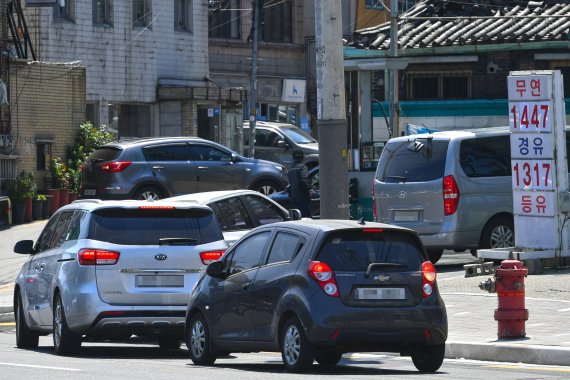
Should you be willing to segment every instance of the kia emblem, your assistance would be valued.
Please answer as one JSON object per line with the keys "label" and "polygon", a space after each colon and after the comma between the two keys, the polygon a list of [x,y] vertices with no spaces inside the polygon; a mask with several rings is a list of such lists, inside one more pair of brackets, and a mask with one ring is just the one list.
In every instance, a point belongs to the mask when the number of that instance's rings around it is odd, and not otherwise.
{"label": "kia emblem", "polygon": [[168,259],[166,258],[168,257],[164,254],[157,254],[156,256],[155,254],[155,259],[161,261]]}

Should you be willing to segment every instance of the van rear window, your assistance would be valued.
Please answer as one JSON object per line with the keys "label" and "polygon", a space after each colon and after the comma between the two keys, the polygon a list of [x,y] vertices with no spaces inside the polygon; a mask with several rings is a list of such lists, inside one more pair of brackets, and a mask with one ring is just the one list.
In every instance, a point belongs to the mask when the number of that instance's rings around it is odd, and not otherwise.
{"label": "van rear window", "polygon": [[93,211],[87,238],[116,244],[129,245],[159,245],[161,239],[178,239],[185,241],[185,245],[192,245],[205,244],[223,239],[220,225],[211,211],[205,210],[180,209],[172,210],[148,210],[117,208],[109,208]]}
{"label": "van rear window", "polygon": [[412,182],[425,182],[443,178],[444,174],[446,157],[448,146],[448,140],[436,140],[424,138],[415,138],[407,141],[393,142],[388,143],[384,149],[380,158],[376,174],[376,178],[380,181],[389,183]]}
{"label": "van rear window", "polygon": [[376,263],[385,270],[404,271],[413,271],[418,270],[424,260],[421,246],[417,238],[408,233],[390,230],[385,230],[381,232],[366,232],[355,230],[344,231],[331,233],[325,240],[317,255],[316,260],[324,262],[330,266],[333,271],[348,271],[365,272],[371,263]]}

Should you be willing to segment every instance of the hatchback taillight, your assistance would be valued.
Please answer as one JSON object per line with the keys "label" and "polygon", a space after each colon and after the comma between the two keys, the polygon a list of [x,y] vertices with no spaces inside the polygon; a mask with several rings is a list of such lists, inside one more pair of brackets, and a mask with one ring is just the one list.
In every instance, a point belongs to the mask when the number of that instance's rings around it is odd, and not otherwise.
{"label": "hatchback taillight", "polygon": [[432,294],[435,285],[436,277],[436,270],[434,265],[430,261],[422,262],[422,294],[424,297],[428,297]]}
{"label": "hatchback taillight", "polygon": [[81,249],[78,254],[78,257],[80,265],[113,265],[117,263],[121,253],[114,251],[101,250],[93,249]]}
{"label": "hatchback taillight", "polygon": [[338,287],[333,273],[331,268],[326,263],[317,261],[310,261],[309,268],[309,275],[314,278],[328,296],[339,297]]}
{"label": "hatchback taillight", "polygon": [[222,256],[224,254],[225,250],[216,250],[212,251],[208,251],[200,252],[200,257],[203,264],[206,265],[219,260]]}
{"label": "hatchback taillight", "polygon": [[99,169],[102,171],[114,173],[116,172],[120,172],[124,170],[133,163],[130,161],[114,161],[116,162],[112,162],[104,163],[99,165]]}
{"label": "hatchback taillight", "polygon": [[443,191],[444,213],[446,216],[451,215],[455,213],[457,209],[459,201],[460,195],[458,187],[454,177],[450,175],[443,178]]}

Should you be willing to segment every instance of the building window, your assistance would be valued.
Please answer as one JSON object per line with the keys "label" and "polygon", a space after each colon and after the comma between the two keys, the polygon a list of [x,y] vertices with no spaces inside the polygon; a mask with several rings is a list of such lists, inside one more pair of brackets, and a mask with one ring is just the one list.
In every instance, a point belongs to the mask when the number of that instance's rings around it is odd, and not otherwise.
{"label": "building window", "polygon": [[472,97],[471,84],[471,72],[412,72],[407,74],[407,100],[425,100],[448,99],[469,99]]}
{"label": "building window", "polygon": [[365,8],[368,9],[379,10],[383,10],[384,8],[381,1],[379,0],[365,0]]}
{"label": "building window", "polygon": [[147,137],[152,136],[152,125],[153,115],[151,106],[143,105],[108,104],[108,114],[109,120],[108,130],[113,133],[117,133],[119,137],[123,138],[134,137]]}
{"label": "building window", "polygon": [[51,142],[36,142],[36,169],[42,171],[48,170],[49,164],[51,160]]}
{"label": "building window", "polygon": [[262,27],[262,40],[266,42],[278,42],[291,43],[293,39],[292,24],[293,26],[292,8],[293,10],[292,0],[268,0],[264,3],[261,15]]}
{"label": "building window", "polygon": [[192,32],[192,4],[191,0],[175,0],[175,22],[174,29],[177,31]]}
{"label": "building window", "polygon": [[64,21],[73,22],[75,19],[75,0],[67,0],[64,2],[64,6],[59,6],[53,7],[53,20],[56,22],[60,22]]}
{"label": "building window", "polygon": [[112,25],[112,0],[93,0],[93,24],[96,25],[108,25],[108,26]]}
{"label": "building window", "polygon": [[215,38],[236,39],[240,39],[240,0],[208,0],[209,16],[209,37]]}
{"label": "building window", "polygon": [[149,28],[152,20],[152,13],[151,0],[133,0],[133,27],[142,27]]}

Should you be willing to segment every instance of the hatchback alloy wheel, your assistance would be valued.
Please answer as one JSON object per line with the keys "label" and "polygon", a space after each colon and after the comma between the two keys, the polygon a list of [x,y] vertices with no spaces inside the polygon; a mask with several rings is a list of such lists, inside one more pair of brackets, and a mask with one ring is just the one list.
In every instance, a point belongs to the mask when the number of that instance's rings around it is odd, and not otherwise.
{"label": "hatchback alloy wheel", "polygon": [[290,325],[285,335],[284,349],[285,353],[285,357],[287,364],[291,365],[295,365],[298,360],[300,352],[300,336],[299,331],[295,325]]}
{"label": "hatchback alloy wheel", "polygon": [[286,369],[293,372],[303,372],[309,369],[312,365],[315,356],[314,347],[307,341],[299,321],[295,318],[291,318],[284,326],[282,338],[282,358]]}
{"label": "hatchback alloy wheel", "polygon": [[196,323],[192,326],[191,341],[191,348],[192,352],[196,357],[200,357],[204,354],[205,344],[205,334],[204,327],[200,321],[196,321]]}
{"label": "hatchback alloy wheel", "polygon": [[198,365],[212,365],[216,359],[216,355],[214,354],[210,340],[210,334],[205,320],[203,314],[198,314],[193,316],[189,324],[189,328],[187,331],[187,338],[186,342],[189,352],[191,360]]}

